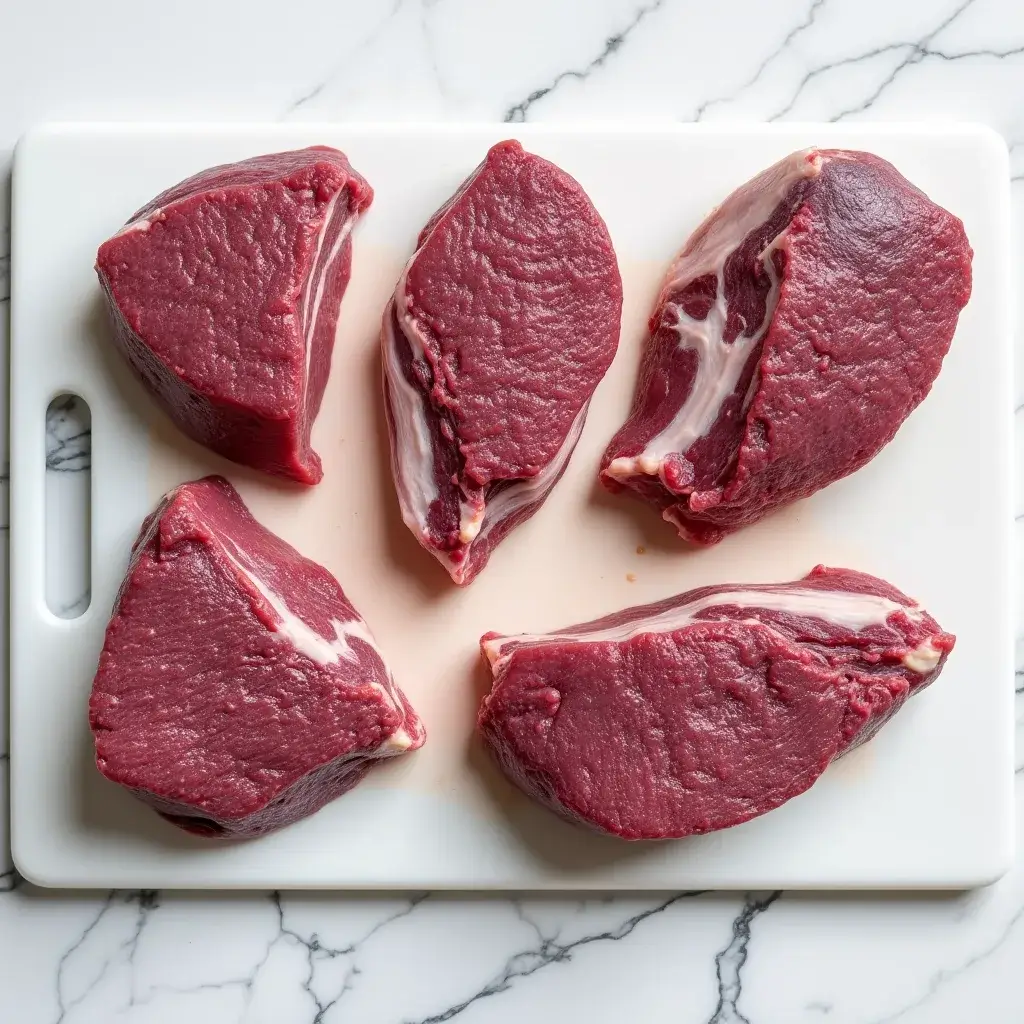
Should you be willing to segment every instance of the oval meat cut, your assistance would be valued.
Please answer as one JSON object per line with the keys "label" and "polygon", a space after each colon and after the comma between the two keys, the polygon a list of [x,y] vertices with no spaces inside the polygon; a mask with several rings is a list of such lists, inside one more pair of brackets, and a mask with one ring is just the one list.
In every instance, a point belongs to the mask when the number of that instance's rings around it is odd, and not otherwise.
{"label": "oval meat cut", "polygon": [[495,680],[479,714],[479,728],[506,774],[527,793],[572,820],[629,840],[683,837],[730,827],[762,814],[810,788],[831,761],[872,736],[904,703],[936,678],[955,642],[924,610],[886,582],[851,570],[818,567],[802,580],[787,584],[708,587],[547,635],[485,635],[480,643]]}
{"label": "oval meat cut", "polygon": [[557,166],[508,140],[493,146],[480,166],[427,224],[383,317],[382,336],[386,404],[392,448],[392,468],[403,519],[421,545],[437,557],[458,584],[467,584],[481,571],[497,543],[536,512],[564,470],[581,433],[591,397],[615,355],[620,331],[622,288],[616,258],[606,226],[580,185]]}
{"label": "oval meat cut", "polygon": [[373,199],[372,189],[338,150],[320,146],[268,155],[205,170],[154,198],[98,250],[96,269],[108,303],[115,343],[156,401],[186,435],[228,459],[265,472],[313,485],[322,478],[321,461],[310,445],[310,434],[327,384],[340,305],[351,274],[351,228]]}
{"label": "oval meat cut", "polygon": [[374,763],[420,747],[426,736],[420,720],[395,684],[370,632],[332,575],[256,522],[230,484],[221,477],[209,477],[174,488],[144,523],[106,635],[89,702],[98,769],[109,779],[126,787],[173,824],[211,838],[257,836],[307,816],[355,785]]}
{"label": "oval meat cut", "polygon": [[929,200],[889,163],[869,153],[813,149],[792,154],[735,191],[697,229],[671,267],[655,307],[632,410],[604,454],[600,479],[613,493],[624,490],[655,505],[685,540],[712,545],[728,534],[859,469],[883,448],[933,385],[971,290],[971,249],[960,220]]}

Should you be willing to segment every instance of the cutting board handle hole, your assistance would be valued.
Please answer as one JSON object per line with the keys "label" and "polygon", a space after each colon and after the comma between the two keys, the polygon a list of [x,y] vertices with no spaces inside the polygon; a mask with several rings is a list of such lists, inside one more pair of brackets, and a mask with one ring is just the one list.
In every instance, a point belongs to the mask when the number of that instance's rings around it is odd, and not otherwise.
{"label": "cutting board handle hole", "polygon": [[47,606],[54,615],[66,619],[78,618],[85,613],[91,603],[91,412],[87,403],[78,395],[63,393],[53,399],[46,410],[45,539],[45,590]]}

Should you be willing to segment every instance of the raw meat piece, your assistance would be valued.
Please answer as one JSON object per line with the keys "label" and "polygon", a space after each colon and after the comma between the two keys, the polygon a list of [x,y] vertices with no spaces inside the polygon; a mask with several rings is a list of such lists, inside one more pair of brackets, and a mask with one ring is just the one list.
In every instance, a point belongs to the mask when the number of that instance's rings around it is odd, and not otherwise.
{"label": "raw meat piece", "polygon": [[657,302],[631,413],[604,453],[601,479],[612,492],[625,489],[654,504],[686,540],[706,545],[861,468],[892,439],[902,422],[929,393],[970,293],[972,252],[960,220],[934,204],[887,162],[869,153],[814,149],[792,154],[737,190],[698,228],[670,269]]}
{"label": "raw meat piece", "polygon": [[592,394],[614,357],[619,337],[622,291],[616,259],[605,224],[578,183],[552,163],[524,151],[517,141],[499,142],[450,200],[427,224],[383,317],[382,335],[386,404],[392,448],[392,467],[403,519],[420,543],[441,561],[457,584],[467,584],[481,571],[497,543],[536,512],[564,470],[581,433]]}
{"label": "raw meat piece", "polygon": [[173,489],[143,525],[106,634],[89,705],[98,768],[108,778],[127,787],[172,823],[202,836],[253,837],[307,816],[355,785],[374,762],[420,747],[426,737],[420,721],[392,679],[368,629],[332,575],[256,522],[230,484],[221,477],[208,477]]}
{"label": "raw meat piece", "polygon": [[149,391],[184,434],[230,460],[309,485],[323,478],[320,459],[310,446],[310,434],[328,379],[339,309],[351,273],[351,228],[372,200],[372,189],[338,150],[321,147],[264,156],[203,171],[156,197],[98,250],[96,269],[107,298],[116,344]]}
{"label": "raw meat piece", "polygon": [[683,837],[733,826],[770,810],[809,788],[831,761],[874,734],[906,701],[937,677],[955,641],[922,609],[886,582],[851,570],[817,568],[801,581],[786,584],[708,587],[548,635],[485,635],[480,642],[495,679],[492,691],[482,704],[478,725],[505,772],[526,792],[571,819],[627,840]]}

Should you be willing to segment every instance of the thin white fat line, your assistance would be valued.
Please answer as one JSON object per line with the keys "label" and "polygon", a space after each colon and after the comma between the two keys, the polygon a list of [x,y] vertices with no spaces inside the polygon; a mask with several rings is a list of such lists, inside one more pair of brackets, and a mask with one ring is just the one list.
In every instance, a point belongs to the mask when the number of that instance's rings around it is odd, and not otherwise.
{"label": "thin white fat line", "polygon": [[[322,665],[336,664],[341,657],[358,664],[358,658],[347,641],[349,637],[362,639],[376,649],[376,645],[365,623],[361,618],[344,622],[332,617],[331,624],[337,634],[333,641],[320,635],[290,609],[285,601],[243,565],[239,559],[241,553],[234,542],[225,537],[220,537],[228,558],[269,604],[280,620],[275,630],[285,637],[303,654]],[[228,550],[229,545],[236,551],[237,557]]]}
{"label": "thin white fat line", "polygon": [[353,229],[356,219],[356,215],[350,215],[341,228],[324,265],[323,273],[319,276],[309,325],[310,339],[315,331],[316,322],[319,312],[328,275]]}
{"label": "thin white fat line", "polygon": [[[285,601],[250,571],[228,549],[229,545],[240,558],[242,553],[233,540],[220,535],[222,546],[229,560],[252,584],[280,618],[275,630],[288,640],[299,652],[321,665],[337,664],[340,656],[359,666],[359,660],[348,641],[352,639],[361,639],[383,659],[375,640],[361,616],[344,622],[332,617],[331,624],[337,634],[334,642],[324,638],[290,610]],[[392,709],[400,716],[402,723],[377,749],[394,748],[398,750],[408,749],[413,741],[405,726],[405,712],[393,689],[394,681],[386,667],[387,685],[371,678],[363,681],[382,695]]]}
{"label": "thin white fat line", "polygon": [[317,245],[311,265],[309,278],[306,283],[303,304],[303,334],[305,351],[303,393],[305,399],[308,386],[314,332],[325,285],[332,266],[352,229],[357,216],[350,210],[329,253],[317,280],[315,295],[311,293],[325,239],[332,223],[335,207],[343,196],[348,200],[349,190],[347,185],[336,192],[325,209],[324,220],[318,235]]}
{"label": "thin white fat line", "polygon": [[426,539],[429,508],[439,494],[434,476],[434,453],[425,411],[425,397],[421,391],[408,382],[397,355],[397,345],[410,343],[403,332],[396,332],[394,306],[392,302],[384,313],[382,342],[385,379],[395,434],[393,449],[396,464],[395,481],[402,517],[406,525],[423,543]]}
{"label": "thin white fat line", "polygon": [[532,477],[522,478],[497,493],[485,507],[483,524],[475,541],[482,542],[497,523],[503,521],[523,507],[532,503],[551,486],[571,457],[584,428],[589,406],[589,400],[580,410],[559,450],[540,472]]}
{"label": "thin white fat line", "polygon": [[472,549],[484,542],[495,526],[534,501],[550,487],[570,458],[582,432],[589,405],[589,401],[579,412],[559,450],[551,460],[535,476],[518,479],[498,492],[491,500],[478,509],[472,507],[460,497],[460,539],[465,547],[465,557],[458,565],[446,556],[445,560],[456,582],[462,582]]}
{"label": "thin white fat line", "polygon": [[547,634],[521,634],[497,637],[484,644],[484,651],[495,672],[499,671],[503,663],[502,650],[506,645],[528,646],[548,641],[575,642],[624,642],[642,634],[674,631],[694,623],[698,614],[706,609],[724,606],[748,607],[752,610],[779,611],[823,620],[858,632],[870,626],[884,624],[890,615],[902,611],[912,622],[919,623],[923,617],[923,609],[916,605],[906,606],[879,596],[840,591],[805,589],[773,590],[741,590],[715,593],[662,611],[647,618],[641,616],[614,626],[588,630],[581,628]]}
{"label": "thin white fat line", "polygon": [[148,231],[152,224],[162,216],[163,212],[163,208],[158,208],[145,216],[133,221],[125,225],[111,237],[116,238],[132,233]]}
{"label": "thin white fat line", "polygon": [[310,274],[305,283],[302,304],[302,328],[304,336],[307,335],[310,318],[308,314],[309,310],[312,285],[319,259],[335,207],[344,189],[340,189],[329,201],[324,211],[324,216],[317,235],[317,241],[313,258],[310,264],[311,269]]}

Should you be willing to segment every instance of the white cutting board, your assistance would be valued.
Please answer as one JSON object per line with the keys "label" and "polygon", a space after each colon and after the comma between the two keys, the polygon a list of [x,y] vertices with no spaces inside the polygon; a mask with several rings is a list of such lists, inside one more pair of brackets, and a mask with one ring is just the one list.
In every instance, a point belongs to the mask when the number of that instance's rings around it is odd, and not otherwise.
{"label": "white cutting board", "polygon": [[[117,887],[304,887],[569,889],[819,887],[964,887],[993,880],[1012,858],[1011,407],[1007,157],[1002,141],[985,129],[893,126],[703,127],[335,126],[55,126],[34,132],[17,147],[13,203],[12,511],[12,800],[14,856],[22,873],[39,885]],[[595,488],[596,460],[629,405],[646,318],[666,264],[704,215],[734,187],[790,151],[814,144],[874,150],[964,221],[975,252],[973,294],[934,392],[881,455],[858,474],[707,551],[688,550],[651,510]],[[521,796],[496,770],[472,733],[484,675],[478,666],[477,640],[482,631],[543,631],[712,582],[790,580],[820,562],[875,572],[920,600],[959,641],[943,676],[867,745],[830,768],[811,791],[764,817],[705,838],[631,845],[573,827]],[[139,523],[165,487],[211,470],[233,479],[261,521],[334,571],[377,635],[399,682],[424,718],[430,736],[424,750],[375,770],[358,788],[303,822],[256,841],[219,844],[182,834],[97,773],[85,709],[103,629]],[[539,514],[505,541],[472,588],[459,591],[402,526],[392,490],[380,404],[377,332],[381,312],[423,223],[497,140],[513,136],[578,177],[607,221],[624,271],[625,309],[620,353],[601,386],[569,471]],[[302,493],[210,456],[177,435],[111,355],[93,264],[96,246],[156,192],[208,165],[316,142],[341,147],[376,189],[376,201],[355,234],[354,275],[343,305],[330,385],[313,439],[326,467],[323,485]],[[93,410],[92,605],[79,620],[58,621],[44,604],[44,409],[62,390],[80,394]]]}

